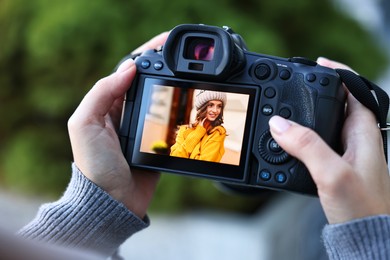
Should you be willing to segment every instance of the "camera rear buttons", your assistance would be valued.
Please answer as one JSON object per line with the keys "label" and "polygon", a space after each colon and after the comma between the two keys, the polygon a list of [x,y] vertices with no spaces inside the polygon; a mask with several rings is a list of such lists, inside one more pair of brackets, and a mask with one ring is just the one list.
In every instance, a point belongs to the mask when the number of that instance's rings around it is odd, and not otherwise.
{"label": "camera rear buttons", "polygon": [[269,65],[264,63],[261,63],[256,66],[254,71],[256,78],[258,78],[260,80],[264,80],[270,77],[271,73],[271,69]]}
{"label": "camera rear buttons", "polygon": [[278,154],[284,151],[282,149],[274,139],[272,139],[268,142],[268,146],[271,152],[272,151],[274,153],[278,153]]}
{"label": "camera rear buttons", "polygon": [[279,74],[279,77],[283,80],[288,80],[291,76],[291,75],[290,71],[286,69],[282,69]]}
{"label": "camera rear buttons", "polygon": [[153,66],[155,70],[161,70],[163,67],[163,63],[160,61],[156,61],[158,62],[155,62]]}
{"label": "camera rear buttons", "polygon": [[[268,170],[262,169],[264,170],[261,170],[257,177],[257,183],[260,184],[263,182],[266,182],[272,179],[272,175]],[[285,183],[287,180],[287,175],[283,172],[278,172],[274,175],[274,179],[277,183],[281,184]]]}
{"label": "camera rear buttons", "polygon": [[262,181],[267,181],[271,179],[271,173],[267,170],[261,170],[261,171],[258,175],[258,177],[257,182],[260,183]]}
{"label": "camera rear buttons", "polygon": [[306,75],[306,80],[309,82],[314,82],[316,79],[316,75],[314,73],[310,73]]}
{"label": "camera rear buttons", "polygon": [[279,112],[279,115],[284,118],[287,119],[291,117],[291,113],[292,114],[290,109],[285,107],[283,108],[281,108]]}
{"label": "camera rear buttons", "polygon": [[[148,60],[142,60],[140,64],[140,65],[143,69],[147,69],[151,66],[151,62]],[[153,68],[156,70],[160,70],[162,69],[164,65],[163,63],[164,62],[158,61],[153,64]]]}
{"label": "camera rear buttons", "polygon": [[287,179],[287,177],[285,173],[281,172],[277,172],[275,175],[275,181],[279,183],[285,183]]}
{"label": "camera rear buttons", "polygon": [[264,81],[273,79],[275,75],[277,70],[276,65],[275,63],[268,59],[260,59],[255,62],[251,68],[251,73],[252,77],[256,80]]}
{"label": "camera rear buttons", "polygon": [[271,98],[270,99],[275,97],[276,95],[276,90],[274,88],[270,87],[269,87],[265,89],[264,94],[267,98]]}
{"label": "camera rear buttons", "polygon": [[143,60],[140,65],[142,65],[140,66],[144,69],[148,69],[149,68],[151,64],[149,60]]}
{"label": "camera rear buttons", "polygon": [[262,108],[262,114],[266,116],[270,116],[273,112],[273,110],[272,106],[267,104],[268,105],[264,105]]}
{"label": "camera rear buttons", "polygon": [[[315,74],[314,73],[310,73],[308,74],[307,74],[305,78],[308,82],[312,83],[316,81],[317,78]],[[328,77],[323,77],[319,79],[319,81],[320,85],[324,87],[329,85],[330,83],[330,81]]]}
{"label": "camera rear buttons", "polygon": [[326,86],[329,85],[330,81],[329,78],[325,77],[324,77],[320,79],[320,83],[322,86]]}

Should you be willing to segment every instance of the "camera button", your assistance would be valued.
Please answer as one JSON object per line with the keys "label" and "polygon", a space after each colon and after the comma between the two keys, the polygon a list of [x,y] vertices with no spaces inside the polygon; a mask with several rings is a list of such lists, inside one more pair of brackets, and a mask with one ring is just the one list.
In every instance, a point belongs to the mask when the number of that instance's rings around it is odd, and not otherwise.
{"label": "camera button", "polygon": [[285,183],[287,180],[287,175],[286,177],[285,173],[281,172],[277,172],[279,173],[276,173],[275,177],[275,181],[279,183]]}
{"label": "camera button", "polygon": [[163,63],[160,61],[156,61],[158,62],[155,62],[153,66],[155,70],[161,70],[163,67]]}
{"label": "camera button", "polygon": [[284,69],[279,73],[279,77],[283,80],[288,80],[291,76],[291,75],[290,71],[289,71],[285,69]]}
{"label": "camera button", "polygon": [[310,82],[314,82],[316,79],[316,75],[312,73],[310,73],[306,75],[306,80]]}
{"label": "camera button", "polygon": [[271,87],[267,87],[269,88],[266,88],[264,94],[267,98],[271,98],[275,97],[276,93],[275,89]]}
{"label": "camera button", "polygon": [[291,112],[289,108],[283,108],[279,111],[279,115],[284,118],[286,119],[290,118],[291,114]]}
{"label": "camera button", "polygon": [[264,63],[260,63],[262,64],[257,65],[254,71],[256,78],[261,79],[259,80],[264,80],[271,76],[271,70],[270,66]]}
{"label": "camera button", "polygon": [[271,115],[273,113],[273,109],[272,106],[268,105],[264,105],[262,109],[262,113],[267,116]]}
{"label": "camera button", "polygon": [[141,62],[141,66],[144,70],[145,69],[149,68],[151,64],[149,60],[144,60]]}
{"label": "camera button", "polygon": [[323,86],[327,86],[330,82],[328,78],[326,77],[324,77],[320,79],[320,84]]}
{"label": "camera button", "polygon": [[272,138],[269,142],[268,145],[271,152],[275,153],[279,153],[283,152],[283,150],[276,141]]}
{"label": "camera button", "polygon": [[269,171],[265,170],[261,170],[261,171],[258,176],[258,182],[265,181],[267,181],[271,179],[271,173]]}

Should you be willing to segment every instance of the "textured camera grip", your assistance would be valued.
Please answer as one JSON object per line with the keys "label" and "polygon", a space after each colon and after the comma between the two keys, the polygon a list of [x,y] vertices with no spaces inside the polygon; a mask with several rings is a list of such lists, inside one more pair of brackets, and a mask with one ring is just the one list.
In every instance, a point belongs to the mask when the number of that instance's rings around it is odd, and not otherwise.
{"label": "textured camera grip", "polygon": [[314,128],[315,120],[315,105],[317,97],[317,91],[309,86],[305,85],[304,78],[303,74],[295,73],[292,79],[283,84],[283,88],[279,102],[287,104],[294,108],[294,116],[293,120],[302,125],[312,128]]}

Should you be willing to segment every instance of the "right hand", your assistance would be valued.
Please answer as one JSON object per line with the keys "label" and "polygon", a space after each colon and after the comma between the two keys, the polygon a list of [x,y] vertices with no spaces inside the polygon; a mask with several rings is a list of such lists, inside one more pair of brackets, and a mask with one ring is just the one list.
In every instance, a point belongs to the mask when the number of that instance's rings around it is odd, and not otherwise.
{"label": "right hand", "polygon": [[[384,155],[381,134],[373,113],[357,101],[350,93],[347,102],[347,117],[344,123],[342,134],[344,152],[341,156],[335,152],[312,130],[277,116],[273,117],[269,122],[272,135],[279,145],[288,153],[297,158],[305,164],[318,188],[318,193],[323,208],[330,224],[347,222],[355,219],[382,214],[390,215],[390,181],[389,172]],[[349,68],[342,64],[322,58],[317,63],[333,68]]]}

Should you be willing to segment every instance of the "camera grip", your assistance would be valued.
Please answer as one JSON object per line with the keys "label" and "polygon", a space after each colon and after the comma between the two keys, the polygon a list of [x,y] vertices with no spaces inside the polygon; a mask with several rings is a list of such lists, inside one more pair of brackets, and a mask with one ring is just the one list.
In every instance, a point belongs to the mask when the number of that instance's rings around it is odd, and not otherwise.
{"label": "camera grip", "polygon": [[305,84],[303,74],[295,73],[292,79],[283,84],[282,90],[280,98],[280,102],[288,105],[294,108],[294,116],[293,120],[302,125],[308,127],[313,128],[315,124],[315,120],[313,111],[315,111],[315,107],[318,94],[316,89],[310,87]]}

